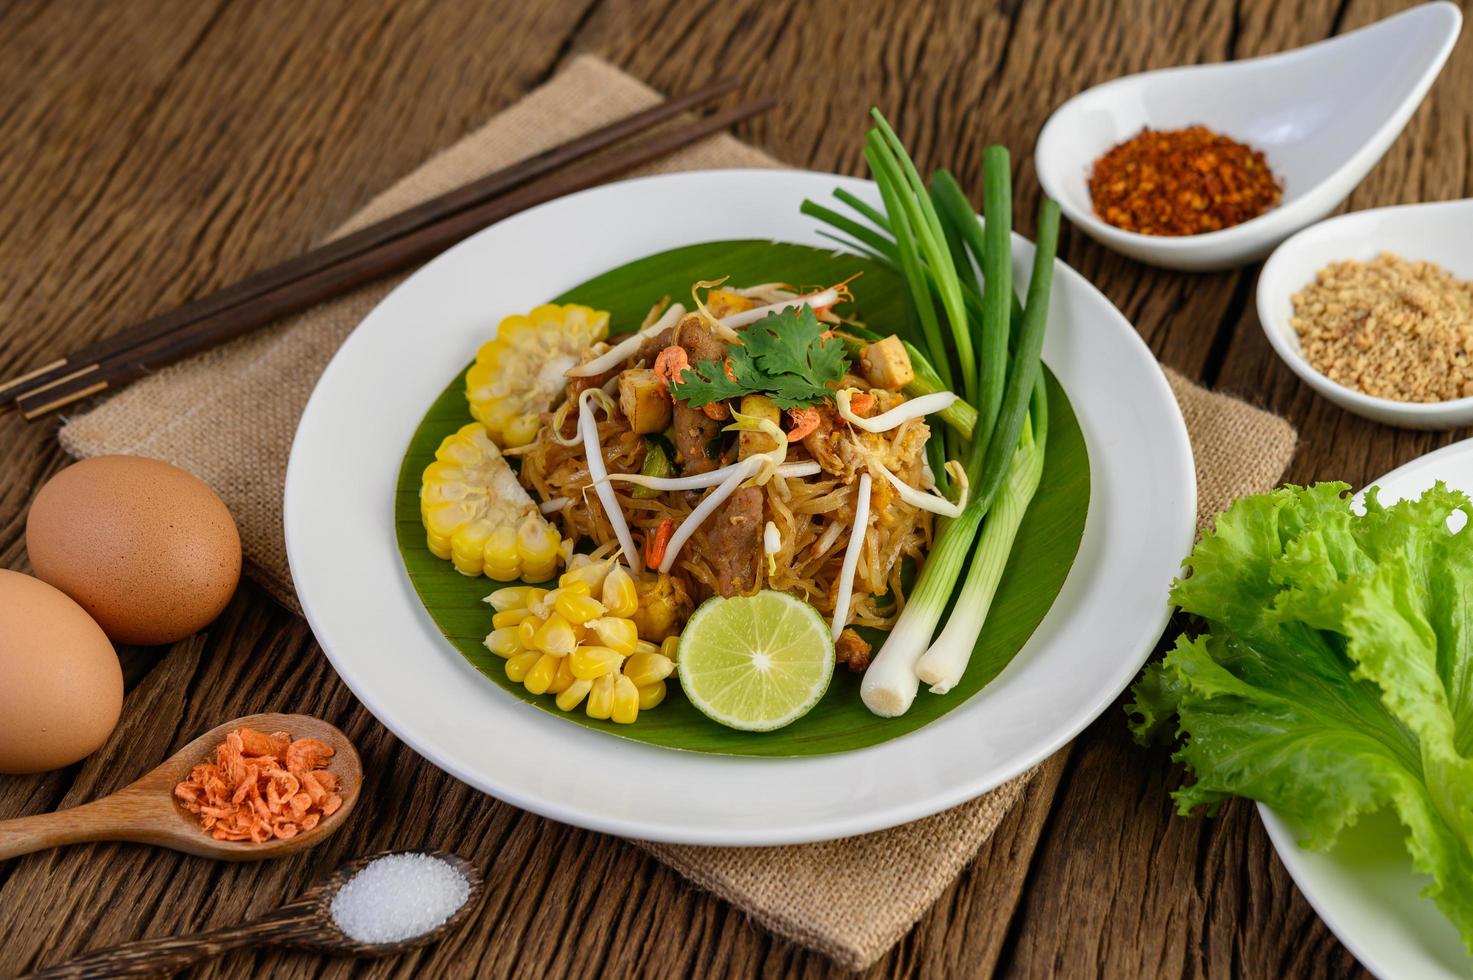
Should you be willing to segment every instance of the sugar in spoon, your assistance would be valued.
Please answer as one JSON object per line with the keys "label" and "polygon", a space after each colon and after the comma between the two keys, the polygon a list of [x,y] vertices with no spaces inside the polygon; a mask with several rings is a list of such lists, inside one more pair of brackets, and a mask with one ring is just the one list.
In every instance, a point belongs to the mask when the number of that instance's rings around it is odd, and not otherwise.
{"label": "sugar in spoon", "polygon": [[[465,921],[480,897],[484,883],[478,868],[461,858],[441,851],[398,851],[371,855],[348,862],[296,899],[264,915],[242,923],[190,935],[141,940],[96,951],[34,974],[32,978],[93,978],[153,975],[175,971],[241,947],[282,946],[341,956],[384,957],[432,943]],[[334,899],[354,877],[375,862],[385,858],[401,862],[406,857],[444,862],[449,871],[430,871],[438,887],[463,887],[464,898],[445,919],[413,935],[392,941],[368,942],[354,939],[345,931],[362,927],[351,918],[340,925],[341,910],[335,915]],[[392,901],[392,895],[355,896],[370,901]],[[375,887],[392,887],[393,878],[375,883]]]}

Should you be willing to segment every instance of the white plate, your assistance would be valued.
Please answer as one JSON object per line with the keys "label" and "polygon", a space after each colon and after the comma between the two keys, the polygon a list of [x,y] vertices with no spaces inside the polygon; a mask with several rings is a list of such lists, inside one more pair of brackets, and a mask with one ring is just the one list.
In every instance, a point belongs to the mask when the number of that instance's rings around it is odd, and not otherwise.
{"label": "white plate", "polygon": [[[899,825],[971,799],[1044,759],[1096,718],[1134,676],[1166,622],[1168,588],[1192,540],[1195,504],[1193,465],[1183,419],[1158,366],[1133,329],[1099,292],[1062,263],[1056,273],[1045,359],[1063,383],[1080,421],[1090,453],[1092,492],[1080,554],[1053,608],[1008,669],[967,704],[913,734],[856,752],[796,759],[730,758],[649,747],[575,725],[510,697],[475,671],[442,637],[410,587],[395,545],[392,502],[402,454],[426,409],[504,315],[528,308],[612,268],[662,250],[711,240],[770,239],[831,248],[798,208],[804,197],[822,198],[841,185],[878,206],[878,192],[869,181],[793,171],[727,170],[643,178],[582,192],[513,217],[454,247],[399,285],[359,326],[329,364],[304,413],[291,454],[285,496],[285,535],[296,587],[312,629],[340,675],[378,719],[432,763],[493,796],[557,820],[629,837],[713,845],[767,845],[829,839]],[[1028,270],[1033,247],[1015,236],[1015,263]]]}
{"label": "white plate", "polygon": [[[1389,810],[1361,820],[1328,852],[1314,852],[1297,846],[1302,836],[1287,819],[1260,803],[1258,809],[1276,851],[1301,892],[1332,931],[1366,968],[1383,980],[1404,978],[1466,978],[1473,969],[1455,928],[1440,913],[1432,902],[1418,894],[1431,879],[1413,871],[1399,822]],[[1454,488],[1473,493],[1473,440],[1462,441],[1415,460],[1376,481],[1383,504],[1418,496],[1439,479]]]}

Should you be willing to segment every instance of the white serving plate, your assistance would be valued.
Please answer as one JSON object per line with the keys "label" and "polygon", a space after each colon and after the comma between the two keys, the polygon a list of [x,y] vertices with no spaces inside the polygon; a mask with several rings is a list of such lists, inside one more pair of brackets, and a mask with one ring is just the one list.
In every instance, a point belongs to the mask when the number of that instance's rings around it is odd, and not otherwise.
{"label": "white serving plate", "polygon": [[[1092,492],[1079,556],[1053,608],[1007,670],[969,702],[919,731],[864,750],[819,757],[772,759],[713,756],[652,747],[575,725],[510,697],[483,677],[444,640],[410,586],[394,541],[393,499],[402,454],[426,409],[505,315],[529,308],[609,269],[655,252],[711,240],[770,239],[832,248],[798,206],[842,186],[878,206],[878,191],[869,181],[796,171],[727,169],[643,178],[593,189],[540,206],[483,231],[431,261],[387,296],[338,350],[309,401],[296,436],[286,480],[285,531],[292,572],[306,616],[337,672],[380,721],[433,764],[497,798],[557,820],[629,837],[710,845],[769,845],[837,838],[903,824],[974,798],[1048,757],[1102,712],[1135,675],[1166,623],[1168,588],[1192,542],[1195,511],[1194,469],[1184,422],[1159,366],[1131,326],[1097,290],[1061,262],[1057,270],[1045,358],[1073,401],[1090,451]],[[1027,275],[1033,246],[1015,235],[1015,262]]]}
{"label": "white serving plate", "polygon": [[[1382,980],[1452,978],[1466,978],[1473,969],[1455,928],[1440,913],[1432,902],[1418,894],[1431,879],[1413,871],[1399,822],[1389,810],[1365,818],[1348,830],[1331,850],[1319,853],[1298,847],[1302,836],[1289,821],[1261,803],[1257,808],[1277,853],[1305,898],[1339,939],[1365,967]],[[1473,440],[1465,440],[1421,457],[1376,480],[1382,503],[1417,497],[1439,479],[1454,488],[1473,493]]]}
{"label": "white serving plate", "polygon": [[1289,368],[1321,395],[1345,409],[1386,424],[1413,428],[1444,429],[1473,423],[1473,396],[1432,403],[1410,403],[1372,396],[1337,383],[1315,369],[1304,356],[1292,323],[1294,295],[1314,280],[1319,270],[1332,262],[1348,260],[1368,261],[1387,251],[1408,259],[1436,262],[1461,279],[1473,280],[1473,199],[1370,209],[1337,216],[1299,232],[1277,248],[1264,266],[1257,285],[1257,306],[1260,322],[1270,344]]}
{"label": "white serving plate", "polygon": [[[1163,69],[1109,81],[1071,98],[1052,115],[1038,137],[1035,159],[1039,181],[1071,221],[1102,244],[1146,263],[1180,270],[1228,269],[1260,258],[1288,235],[1324,217],[1343,201],[1394,141],[1440,72],[1460,31],[1462,15],[1457,5],[1446,1],[1423,4],[1356,31],[1295,50],[1243,61]],[[1172,129],[1201,124],[1261,150],[1285,185],[1282,203],[1259,217],[1222,231],[1179,237],[1145,235],[1116,228],[1095,215],[1087,184],[1092,163],[1110,148],[1136,135],[1144,127]]]}

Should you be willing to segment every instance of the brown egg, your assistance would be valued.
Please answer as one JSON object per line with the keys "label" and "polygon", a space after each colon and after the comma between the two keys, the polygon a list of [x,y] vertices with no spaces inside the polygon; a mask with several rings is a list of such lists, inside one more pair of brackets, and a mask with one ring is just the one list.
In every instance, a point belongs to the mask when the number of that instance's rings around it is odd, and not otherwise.
{"label": "brown egg", "polygon": [[15,774],[42,772],[66,766],[96,751],[117,725],[123,698],[123,679],[118,657],[103,631],[76,602],[46,583],[14,571],[0,570],[0,773]]}
{"label": "brown egg", "polygon": [[222,612],[237,586],[241,568],[241,548],[237,528],[226,506],[206,484],[187,472],[163,461],[133,456],[104,456],[78,462],[57,474],[38,493],[27,516],[26,545],[36,575],[77,601],[115,642],[152,645],[174,642],[200,630]]}

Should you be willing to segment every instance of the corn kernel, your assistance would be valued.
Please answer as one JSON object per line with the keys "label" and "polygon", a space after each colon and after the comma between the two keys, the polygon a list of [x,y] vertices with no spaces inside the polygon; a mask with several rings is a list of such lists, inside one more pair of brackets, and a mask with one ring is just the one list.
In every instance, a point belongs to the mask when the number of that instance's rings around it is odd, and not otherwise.
{"label": "corn kernel", "polygon": [[551,686],[557,674],[559,663],[563,658],[544,653],[535,663],[524,679],[524,685],[529,692],[535,695],[545,694]]}
{"label": "corn kernel", "polygon": [[593,681],[585,679],[574,679],[569,686],[556,695],[556,703],[559,709],[566,712],[571,712],[579,705],[588,694],[592,686]]}
{"label": "corn kernel", "polygon": [[557,564],[560,555],[561,537],[557,530],[537,515],[528,515],[517,529],[516,547],[522,577],[530,581],[545,581],[555,577]]}
{"label": "corn kernel", "polygon": [[528,607],[545,595],[547,590],[532,586],[509,586],[495,590],[483,600],[498,612]]}
{"label": "corn kernel", "polygon": [[580,595],[563,590],[555,602],[555,608],[559,614],[569,622],[581,625],[604,614],[604,605],[590,596]]}
{"label": "corn kernel", "polygon": [[592,596],[592,587],[588,582],[580,579],[576,579],[567,583],[560,584],[559,590],[554,590],[557,594],[553,596],[554,600],[564,594],[583,596]]}
{"label": "corn kernel", "polygon": [[665,680],[673,671],[674,665],[668,658],[659,653],[637,653],[627,659],[622,673],[637,685],[642,686]]}
{"label": "corn kernel", "polygon": [[506,661],[505,667],[508,678],[515,683],[522,683],[533,667],[542,656],[542,654],[534,651],[517,654]]}
{"label": "corn kernel", "polygon": [[593,681],[588,697],[586,708],[586,714],[591,718],[602,720],[610,718],[613,708],[615,685],[614,675],[610,673],[602,675]]}
{"label": "corn kernel", "polygon": [[492,626],[496,629],[508,629],[516,627],[521,621],[533,615],[531,611],[525,608],[519,609],[510,609],[495,613],[492,618]]}
{"label": "corn kernel", "polygon": [[547,692],[556,695],[566,690],[577,680],[571,672],[570,657],[559,657],[558,662],[558,669],[555,677]]}
{"label": "corn kernel", "polygon": [[631,620],[615,617],[605,616],[590,620],[585,624],[600,644],[626,656],[633,654],[638,641],[637,630]]}
{"label": "corn kernel", "polygon": [[577,648],[569,658],[571,671],[576,678],[592,680],[618,670],[624,659],[622,655],[608,648],[594,645],[584,645]]}
{"label": "corn kernel", "polygon": [[659,644],[643,639],[637,640],[635,652],[637,653],[656,654],[660,652],[660,648]]}
{"label": "corn kernel", "polygon": [[483,552],[484,574],[497,581],[515,581],[521,576],[521,562],[517,552],[517,529],[509,525],[503,525],[495,528],[485,542]]}
{"label": "corn kernel", "polygon": [[680,639],[679,635],[672,635],[664,640],[660,645],[660,653],[669,659],[674,663],[677,659]]}
{"label": "corn kernel", "polygon": [[601,595],[602,601],[609,615],[625,618],[632,617],[638,608],[637,591],[634,580],[628,571],[621,565],[616,565],[608,572],[601,585]]}
{"label": "corn kernel", "polygon": [[506,425],[503,430],[503,437],[507,446],[514,447],[526,445],[532,442],[536,437],[540,427],[539,415],[528,413],[515,418]]}
{"label": "corn kernel", "polygon": [[571,654],[577,645],[577,637],[568,621],[555,612],[535,633],[529,646],[543,652],[559,656]]}
{"label": "corn kernel", "polygon": [[530,649],[534,647],[534,639],[544,622],[533,615],[521,621],[517,627],[517,639],[522,647]]}
{"label": "corn kernel", "polygon": [[565,586],[574,581],[585,581],[590,587],[590,594],[601,589],[614,563],[613,559],[595,560],[586,555],[575,555],[568,563],[568,567],[559,580],[559,585]]}
{"label": "corn kernel", "polygon": [[495,629],[486,637],[484,644],[489,651],[502,658],[508,658],[523,651],[523,646],[519,641],[516,629]]}
{"label": "corn kernel", "polygon": [[637,718],[640,709],[638,687],[626,676],[620,675],[615,679],[610,719],[619,724],[632,724]]}
{"label": "corn kernel", "polygon": [[657,706],[665,699],[667,691],[667,685],[665,681],[660,681],[652,684],[638,687],[639,697],[639,707],[642,711],[649,710]]}

